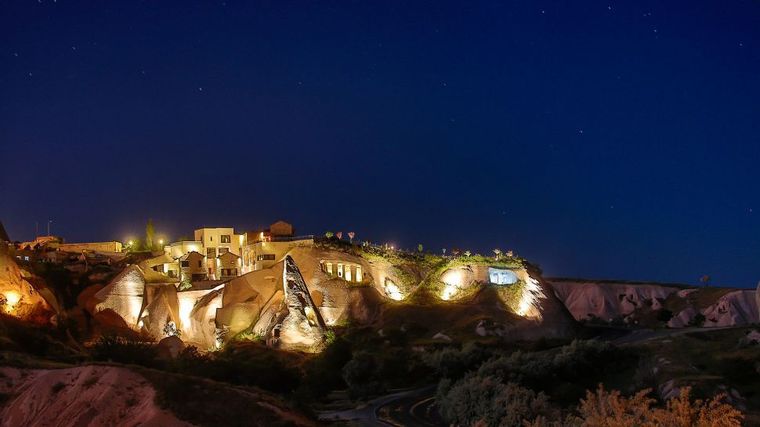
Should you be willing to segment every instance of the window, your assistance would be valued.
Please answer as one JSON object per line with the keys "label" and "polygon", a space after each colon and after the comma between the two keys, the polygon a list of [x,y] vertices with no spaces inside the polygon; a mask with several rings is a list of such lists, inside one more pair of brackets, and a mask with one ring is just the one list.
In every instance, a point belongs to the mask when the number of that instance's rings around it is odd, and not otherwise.
{"label": "window", "polygon": [[338,277],[339,277],[343,278],[344,274],[344,268],[343,264],[340,264],[340,262],[337,266],[337,271]]}
{"label": "window", "polygon": [[189,267],[189,261],[185,260],[183,261],[181,261],[181,267]]}
{"label": "window", "polygon": [[491,283],[495,284],[504,285],[508,285],[516,283],[518,279],[516,275],[513,271],[505,269],[500,269],[489,267],[489,279]]}
{"label": "window", "polygon": [[357,266],[356,269],[355,281],[357,282],[361,282],[363,281],[362,270],[361,266]]}
{"label": "window", "polygon": [[263,255],[258,255],[256,259],[258,261],[271,261],[275,260],[275,255],[273,254],[261,254]]}
{"label": "window", "polygon": [[211,259],[216,257],[216,248],[207,248],[207,258]]}
{"label": "window", "polygon": [[351,272],[351,267],[350,265],[346,265],[345,268],[345,280],[350,282],[352,280],[351,277],[352,277]]}
{"label": "window", "polygon": [[333,274],[333,265],[331,262],[327,262],[329,263],[326,263],[326,272],[331,275]]}
{"label": "window", "polygon": [[202,267],[202,261],[200,260],[198,260],[198,266],[199,268]]}
{"label": "window", "polygon": [[221,271],[221,275],[224,276],[237,276],[237,269],[233,268],[228,268],[230,269],[222,269]]}
{"label": "window", "polygon": [[223,243],[231,243],[231,236],[229,235],[221,235],[220,238],[221,239],[220,242]]}
{"label": "window", "polygon": [[224,247],[220,247],[219,249],[218,247],[219,256],[223,255],[224,254],[229,252],[229,248]]}

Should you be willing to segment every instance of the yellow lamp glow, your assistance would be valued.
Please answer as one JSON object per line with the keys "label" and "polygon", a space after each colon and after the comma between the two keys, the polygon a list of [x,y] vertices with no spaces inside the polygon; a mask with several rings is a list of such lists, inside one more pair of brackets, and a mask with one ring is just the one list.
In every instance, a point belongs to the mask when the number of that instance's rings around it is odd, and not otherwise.
{"label": "yellow lamp glow", "polygon": [[396,284],[392,281],[390,279],[386,279],[385,286],[385,291],[388,296],[389,297],[394,300],[399,301],[403,299],[403,295],[401,294],[400,290]]}
{"label": "yellow lamp glow", "polygon": [[541,314],[539,308],[539,300],[545,298],[545,296],[542,291],[537,280],[529,276],[528,276],[515,314],[522,316],[541,318]]}
{"label": "yellow lamp glow", "polygon": [[5,303],[6,311],[10,312],[14,310],[16,305],[20,302],[21,296],[18,292],[14,291],[8,291],[3,294],[5,298],[6,302]]}
{"label": "yellow lamp glow", "polygon": [[458,292],[458,288],[455,286],[448,284],[446,284],[441,295],[442,299],[447,301],[448,300]]}
{"label": "yellow lamp glow", "polygon": [[179,315],[181,323],[181,329],[189,328],[191,321],[190,315],[195,304],[195,300],[180,294],[179,303]]}

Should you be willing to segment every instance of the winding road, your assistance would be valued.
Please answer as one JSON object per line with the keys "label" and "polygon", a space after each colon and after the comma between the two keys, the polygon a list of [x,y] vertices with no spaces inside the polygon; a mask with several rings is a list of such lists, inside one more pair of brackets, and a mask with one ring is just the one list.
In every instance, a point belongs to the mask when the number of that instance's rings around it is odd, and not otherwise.
{"label": "winding road", "polygon": [[353,421],[365,426],[438,426],[445,425],[438,417],[434,404],[435,384],[421,388],[396,392],[373,399],[361,406],[352,409],[337,411],[327,411],[319,413],[319,419],[325,421]]}

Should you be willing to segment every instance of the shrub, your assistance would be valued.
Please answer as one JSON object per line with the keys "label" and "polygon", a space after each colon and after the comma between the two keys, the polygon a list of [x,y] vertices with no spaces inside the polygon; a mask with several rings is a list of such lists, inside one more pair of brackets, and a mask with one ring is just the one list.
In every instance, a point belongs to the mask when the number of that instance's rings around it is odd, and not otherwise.
{"label": "shrub", "polygon": [[51,390],[53,394],[56,394],[66,387],[66,384],[62,382],[56,382],[51,388]]}
{"label": "shrub", "polygon": [[443,378],[457,379],[463,377],[467,371],[476,369],[479,365],[492,356],[492,352],[477,343],[471,342],[466,344],[460,349],[453,347],[447,347],[440,350],[424,354],[424,362],[430,367],[436,370]]}
{"label": "shrub", "polygon": [[92,355],[96,360],[117,362],[128,364],[136,364],[151,367],[155,367],[159,364],[157,358],[157,348],[153,342],[135,340],[113,335],[106,335],[99,338],[92,347]]}
{"label": "shrub", "polygon": [[683,387],[678,397],[669,400],[664,408],[653,408],[654,399],[648,398],[649,389],[642,390],[630,397],[623,397],[617,390],[607,391],[600,384],[595,392],[587,391],[585,399],[581,400],[577,410],[579,416],[568,419],[569,423],[578,425],[603,427],[645,425],[668,426],[684,426],[707,427],[719,426],[728,427],[740,426],[743,418],[742,413],[729,404],[723,402],[726,396],[722,393],[706,401],[698,399],[693,402],[690,398],[690,387]]}
{"label": "shrub", "polygon": [[514,383],[503,384],[498,378],[471,375],[451,387],[449,380],[444,380],[440,383],[436,397],[436,401],[440,414],[445,420],[454,425],[515,426],[533,422],[538,418],[552,415],[553,411],[548,402],[547,396],[522,387]]}
{"label": "shrub", "polygon": [[342,377],[348,387],[349,396],[353,399],[360,398],[365,398],[374,394],[381,393],[384,389],[383,383],[379,375],[379,364],[374,355],[366,352],[357,352],[353,357],[342,369]]}
{"label": "shrub", "polygon": [[701,327],[703,326],[706,319],[704,315],[701,313],[697,313],[694,317],[689,323],[688,325],[690,326],[697,327]]}

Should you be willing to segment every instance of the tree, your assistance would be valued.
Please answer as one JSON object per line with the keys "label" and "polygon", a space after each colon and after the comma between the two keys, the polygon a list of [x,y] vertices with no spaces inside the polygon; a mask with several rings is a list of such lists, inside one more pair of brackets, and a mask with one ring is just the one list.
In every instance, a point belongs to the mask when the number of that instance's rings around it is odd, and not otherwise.
{"label": "tree", "polygon": [[325,237],[329,239],[333,237],[334,235],[334,233],[330,231],[326,231],[325,233]]}
{"label": "tree", "polygon": [[493,249],[493,253],[495,254],[495,258],[498,260],[500,258],[501,254],[502,253],[500,249],[496,248],[497,249]]}
{"label": "tree", "polygon": [[704,285],[702,286],[708,287],[711,279],[712,278],[708,275],[704,275],[700,277],[700,282]]}
{"label": "tree", "polygon": [[423,246],[420,242],[417,246],[417,249],[419,253],[423,252]]}
{"label": "tree", "polygon": [[491,377],[468,376],[464,379],[452,385],[448,379],[442,380],[439,386],[436,397],[436,403],[443,418],[453,425],[504,426],[518,426],[537,421],[541,418],[548,417],[554,418],[554,412],[550,405],[548,398],[543,392],[537,393],[512,382],[502,383],[499,378]]}
{"label": "tree", "polygon": [[465,258],[466,257],[470,257],[471,256],[471,252],[468,250],[467,249],[464,253]]}
{"label": "tree", "polygon": [[335,236],[340,240],[341,240],[343,235],[342,231],[340,231],[335,234]]}
{"label": "tree", "polygon": [[152,219],[149,218],[145,230],[145,243],[146,249],[152,251],[154,248],[154,243],[155,231]]}
{"label": "tree", "polygon": [[354,236],[355,238],[355,234],[352,230],[351,232],[348,232],[347,234],[350,240],[350,243],[352,243]]}

